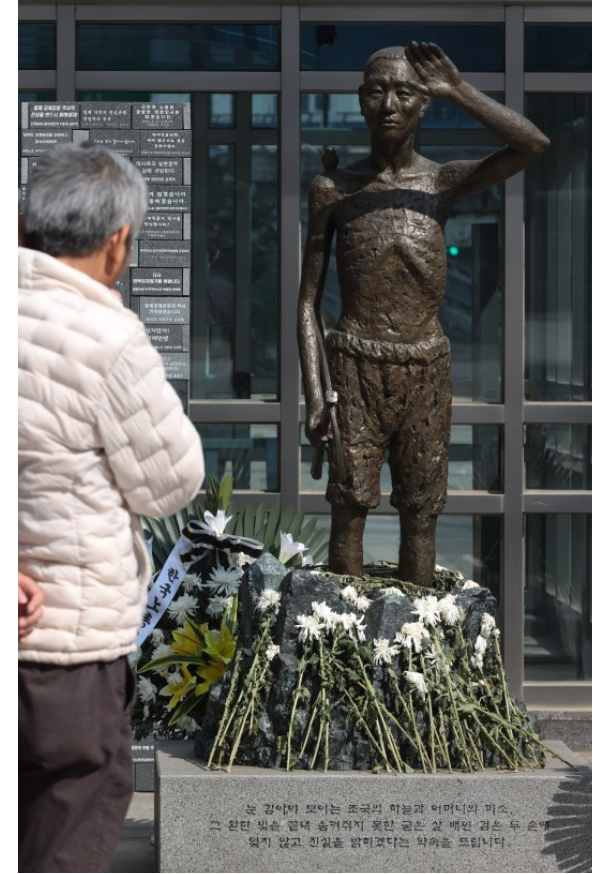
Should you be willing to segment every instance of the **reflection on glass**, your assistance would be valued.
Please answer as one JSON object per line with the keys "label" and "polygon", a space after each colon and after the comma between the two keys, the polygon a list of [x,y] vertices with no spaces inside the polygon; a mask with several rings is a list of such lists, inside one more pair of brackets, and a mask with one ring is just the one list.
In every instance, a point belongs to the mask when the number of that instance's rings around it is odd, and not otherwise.
{"label": "reflection on glass", "polygon": [[255,129],[273,129],[278,127],[278,99],[277,94],[253,94],[251,108],[251,126]]}
{"label": "reflection on glass", "polygon": [[556,24],[526,24],[525,29],[525,69],[529,72],[591,72],[591,24],[569,25]]}
{"label": "reflection on glass", "polygon": [[[301,126],[303,130],[367,130],[366,124],[361,114],[358,94],[304,93],[301,97]],[[449,100],[432,99],[419,125],[419,131],[440,129],[455,130],[486,129],[479,121]],[[489,95],[494,99],[500,101],[502,96],[493,93]]]}
{"label": "reflection on glass", "polygon": [[[197,246],[195,260],[197,278],[193,286],[192,318],[193,322],[192,397],[215,399],[275,398],[277,394],[278,288],[278,212],[276,131],[254,133],[251,124],[251,94],[234,95],[237,110],[235,130],[225,144],[225,131],[220,131],[208,148],[207,162],[193,167],[195,190],[206,193],[195,206],[193,238]],[[200,273],[200,260],[207,257],[207,269]],[[262,136],[272,142],[261,143]]]}
{"label": "reflection on glass", "polygon": [[437,43],[452,59],[462,71],[503,71],[503,26],[498,24],[479,25],[405,24],[380,23],[371,25],[355,24],[322,25],[306,24],[301,25],[301,70],[362,70],[369,56],[380,49],[392,45],[405,46],[413,40]]}
{"label": "reflection on glass", "polygon": [[[448,253],[446,293],[438,316],[445,333],[451,341],[454,399],[499,402],[501,398],[501,256],[500,233],[501,197],[500,186],[464,198],[455,208],[446,225],[446,242]],[[314,177],[323,171],[321,163],[322,146],[303,144],[301,151],[301,238],[303,247],[308,223],[307,200],[309,186]],[[341,310],[340,295],[335,260],[335,241],[323,292],[321,314],[327,328],[336,327]],[[473,160],[483,158],[493,150],[488,146],[469,146],[460,142],[459,146],[427,146],[420,149],[423,155],[440,163],[461,159]],[[335,145],[341,168],[369,155],[368,145]],[[331,144],[331,130],[327,142]],[[471,137],[471,132],[466,132],[464,136]]]}
{"label": "reflection on glass", "polygon": [[236,71],[273,70],[278,69],[278,41],[277,24],[206,24],[184,23],[175,24],[147,23],[140,24],[87,23],[77,25],[77,70],[232,70]]}
{"label": "reflection on glass", "polygon": [[[496,491],[500,490],[500,447],[498,426],[453,425],[451,431],[451,445],[449,459],[448,489],[452,491],[457,490],[485,490]],[[301,428],[301,491],[312,492],[324,492],[327,484],[328,466],[325,455],[321,480],[314,480],[311,476],[311,467],[314,451],[304,433],[304,424]],[[391,493],[391,478],[389,468],[386,461],[381,470],[381,492]]]}
{"label": "reflection on glass", "polygon": [[[437,564],[452,570],[458,570],[467,578],[486,586],[498,600],[500,596],[500,516],[449,515],[444,514],[439,517],[436,536]],[[372,564],[382,561],[397,562],[399,545],[399,520],[396,514],[387,516],[370,514],[367,518],[364,535],[363,558],[365,564]],[[329,516],[315,516],[320,528],[330,529],[331,521]]]}
{"label": "reflection on glass", "polygon": [[77,101],[83,101],[150,102],[159,103],[180,102],[189,102],[191,95],[187,93],[155,92],[121,91],[89,91],[81,90],[77,92]]}
{"label": "reflection on glass", "polygon": [[[485,130],[483,124],[463,109],[447,99],[432,99],[420,123],[420,131],[429,130]],[[498,102],[502,101],[502,96],[495,93],[489,93],[490,97]]]}
{"label": "reflection on glass", "polygon": [[366,124],[361,114],[358,95],[351,94],[304,93],[301,97],[301,125],[304,130],[326,129],[339,130],[367,130]]}
{"label": "reflection on glass", "polygon": [[567,94],[529,94],[526,115],[551,138],[551,147],[526,172],[526,398],[535,401],[586,401],[591,399],[591,263],[590,252],[591,230],[591,95]]}
{"label": "reflection on glass", "polygon": [[526,488],[531,489],[591,490],[591,426],[560,424],[538,424],[525,426],[525,468]]}
{"label": "reflection on glass", "polygon": [[527,515],[526,532],[525,650],[525,678],[532,681],[587,680],[591,678],[591,516],[584,514]]}
{"label": "reflection on glass", "polygon": [[233,128],[235,125],[235,94],[216,93],[209,95],[209,128]]}
{"label": "reflection on glass", "polygon": [[228,473],[233,477],[233,491],[249,490],[254,491],[278,491],[278,456],[277,426],[266,424],[198,424],[197,428],[202,441],[206,468],[205,485],[209,482],[212,473],[220,480]]}
{"label": "reflection on glass", "polygon": [[51,70],[56,68],[55,39],[55,25],[51,23],[34,23],[18,22],[18,61],[20,70]]}

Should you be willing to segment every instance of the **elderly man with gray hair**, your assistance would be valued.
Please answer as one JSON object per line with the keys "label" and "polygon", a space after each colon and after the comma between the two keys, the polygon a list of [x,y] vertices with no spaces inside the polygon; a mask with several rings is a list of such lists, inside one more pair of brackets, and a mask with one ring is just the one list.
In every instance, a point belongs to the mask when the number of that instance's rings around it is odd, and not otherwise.
{"label": "elderly man with gray hair", "polygon": [[163,364],[136,315],[124,307],[114,286],[129,262],[133,238],[139,233],[147,205],[146,184],[132,162],[96,144],[60,146],[38,157],[19,222],[19,580],[19,607],[34,595],[31,586],[21,592],[21,574],[39,590],[45,603],[23,635],[19,629],[19,872],[91,872],[108,870],[133,789],[130,712],[136,686],[127,656],[132,653],[145,606],[151,569],[137,516],[166,517],[193,500],[205,477],[201,440],[165,375]]}

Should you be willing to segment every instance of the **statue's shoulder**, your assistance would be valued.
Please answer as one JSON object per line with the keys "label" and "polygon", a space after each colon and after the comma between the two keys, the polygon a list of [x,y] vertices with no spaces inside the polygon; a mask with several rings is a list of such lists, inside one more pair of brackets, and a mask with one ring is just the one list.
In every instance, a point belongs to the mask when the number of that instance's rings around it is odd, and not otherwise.
{"label": "statue's shoulder", "polygon": [[309,192],[309,197],[310,203],[314,203],[324,207],[331,205],[335,200],[339,198],[342,188],[337,171],[327,171],[324,173],[320,174],[313,179],[310,185]]}

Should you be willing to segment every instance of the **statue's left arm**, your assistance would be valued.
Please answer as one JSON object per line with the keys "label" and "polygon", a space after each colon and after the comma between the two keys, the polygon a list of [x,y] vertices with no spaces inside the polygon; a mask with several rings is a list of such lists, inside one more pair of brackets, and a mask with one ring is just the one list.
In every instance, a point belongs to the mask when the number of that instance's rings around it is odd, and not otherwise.
{"label": "statue's left arm", "polygon": [[480,161],[459,161],[446,165],[452,174],[453,188],[451,192],[453,202],[463,196],[489,187],[521,171],[549,147],[550,141],[537,127],[519,113],[495,101],[463,80],[456,67],[437,45],[413,42],[406,49],[406,56],[418,76],[419,83],[409,82],[421,93],[433,97],[448,98],[473,116],[504,143],[504,147]]}

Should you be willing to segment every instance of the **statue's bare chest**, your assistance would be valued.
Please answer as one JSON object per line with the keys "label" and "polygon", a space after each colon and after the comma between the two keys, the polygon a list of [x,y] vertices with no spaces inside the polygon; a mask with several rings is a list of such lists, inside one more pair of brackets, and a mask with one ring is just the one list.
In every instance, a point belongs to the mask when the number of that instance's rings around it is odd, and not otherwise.
{"label": "statue's bare chest", "polygon": [[376,186],[367,186],[356,191],[345,192],[335,204],[333,214],[339,251],[353,253],[369,246],[375,255],[391,253],[405,257],[406,253],[417,256],[423,253],[431,260],[444,247],[443,220],[439,195],[430,192],[408,188],[384,188]]}

